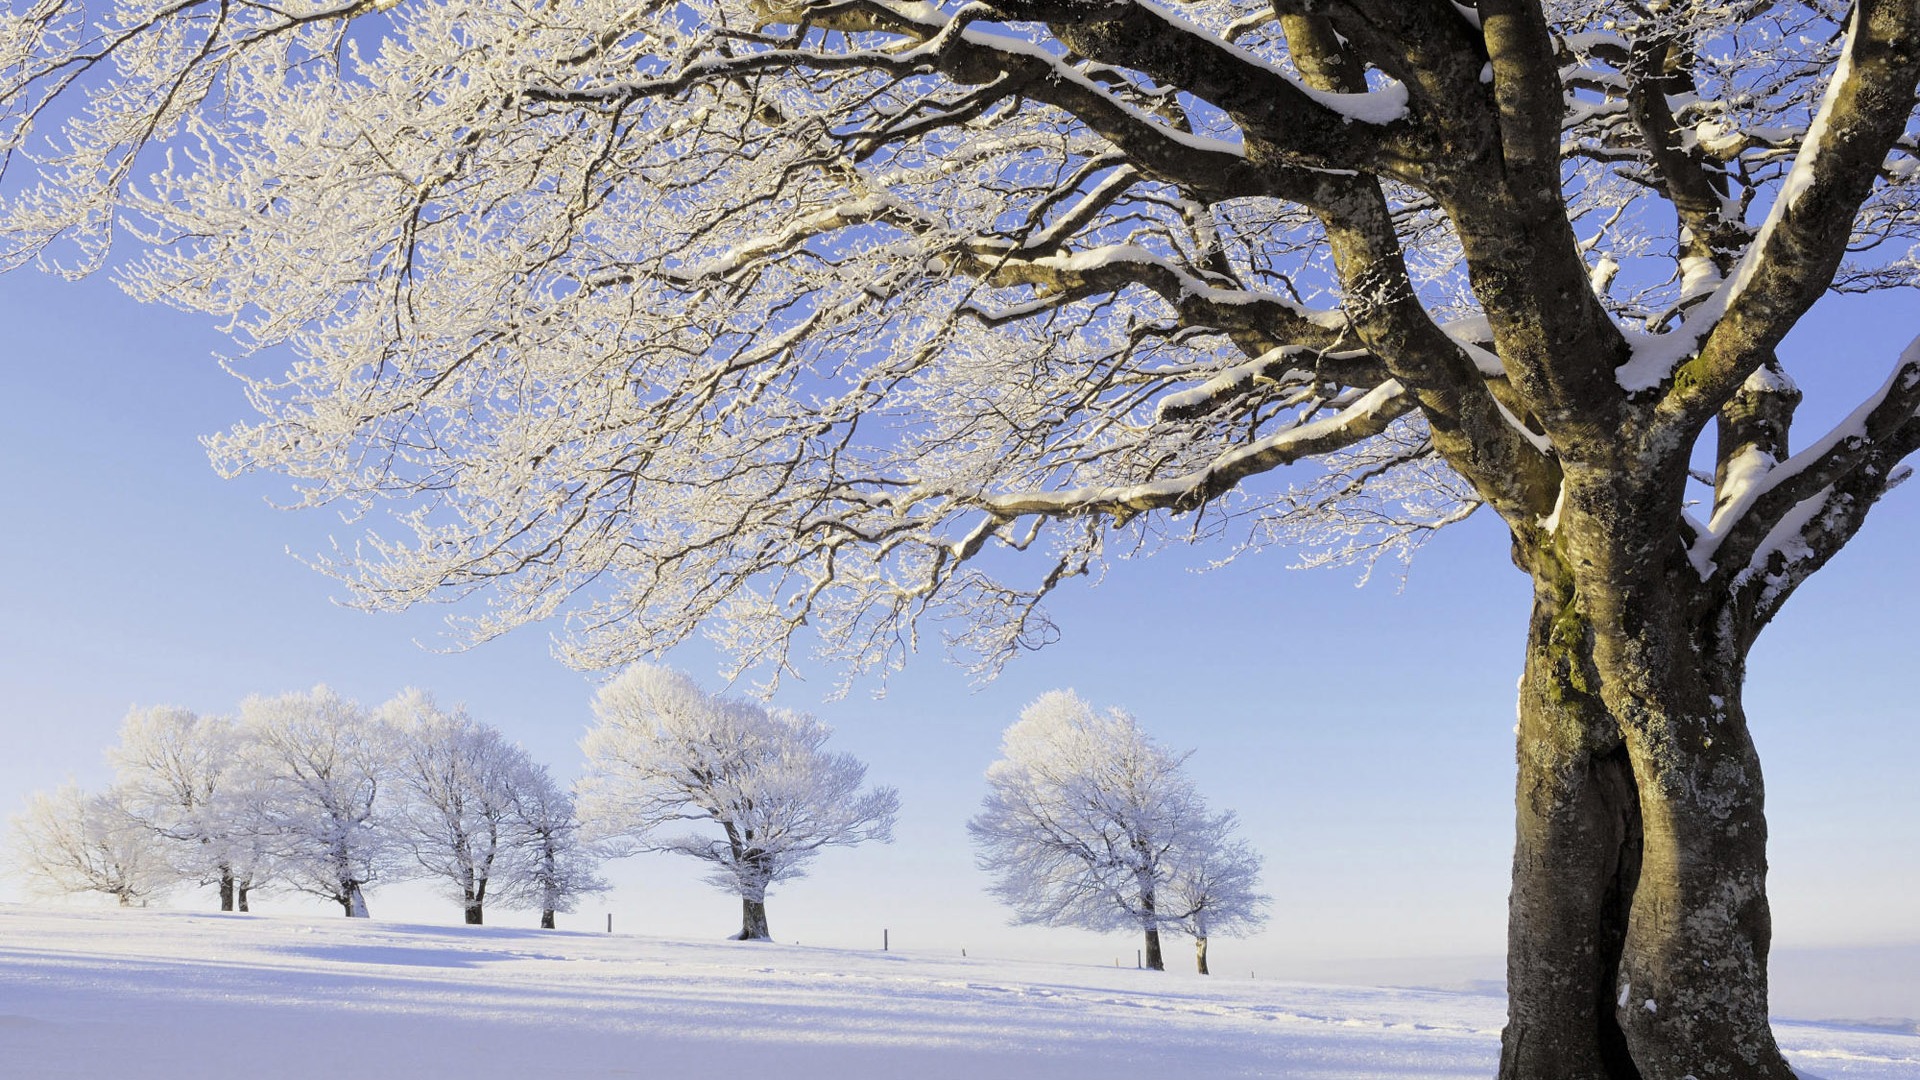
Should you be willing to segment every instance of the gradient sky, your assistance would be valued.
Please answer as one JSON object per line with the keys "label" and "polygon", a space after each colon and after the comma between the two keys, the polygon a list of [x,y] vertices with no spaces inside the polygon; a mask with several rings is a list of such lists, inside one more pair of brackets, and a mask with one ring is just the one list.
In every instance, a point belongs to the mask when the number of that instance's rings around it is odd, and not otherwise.
{"label": "gradient sky", "polygon": [[[1189,767],[1215,807],[1236,809],[1265,859],[1273,923],[1253,940],[1214,943],[1215,968],[1284,973],[1357,957],[1489,956],[1502,951],[1512,817],[1514,684],[1521,664],[1527,590],[1494,517],[1485,512],[1433,542],[1400,587],[1390,574],[1356,590],[1352,571],[1289,571],[1284,551],[1196,574],[1215,550],[1173,551],[1116,566],[1100,586],[1069,586],[1051,607],[1064,638],[977,691],[936,653],[920,654],[877,701],[869,681],[840,703],[825,702],[830,672],[784,687],[779,701],[818,713],[904,802],[895,844],[826,854],[810,878],[778,888],[768,904],[775,937],[806,944],[868,946],[888,927],[897,946],[1132,963],[1133,938],[1007,926],[972,862],[962,823],[976,808],[1000,732],[1039,692],[1060,686],[1131,710],[1162,741],[1196,751]],[[335,584],[292,558],[357,534],[334,515],[273,510],[273,478],[217,479],[196,440],[247,416],[241,389],[211,358],[223,343],[201,319],[133,304],[104,280],[71,283],[25,272],[0,281],[0,813],[70,777],[92,786],[107,779],[102,753],[129,707],[166,703],[224,712],[244,696],[328,684],[371,705],[416,684],[498,726],[567,779],[577,774],[593,679],[559,665],[538,628],[465,652],[447,653],[435,610],[377,617],[333,605]],[[1893,493],[1853,545],[1798,593],[1756,649],[1746,703],[1767,772],[1776,940],[1783,947],[1920,941],[1911,898],[1920,892],[1920,741],[1908,682],[1916,668],[1920,483]],[[1895,354],[1920,328],[1920,306],[1905,298],[1833,300],[1781,350],[1808,393],[1797,445],[1880,383]],[[737,927],[738,903],[705,887],[690,861],[650,855],[615,865],[616,890],[572,922],[676,935],[719,938]],[[415,885],[374,890],[374,917],[454,923],[456,906]],[[716,656],[694,644],[667,659],[716,687]],[[258,901],[261,911],[325,911],[318,901],[279,891]],[[532,914],[497,912],[497,921],[532,925]],[[205,892],[173,899],[174,905],[205,906]]]}

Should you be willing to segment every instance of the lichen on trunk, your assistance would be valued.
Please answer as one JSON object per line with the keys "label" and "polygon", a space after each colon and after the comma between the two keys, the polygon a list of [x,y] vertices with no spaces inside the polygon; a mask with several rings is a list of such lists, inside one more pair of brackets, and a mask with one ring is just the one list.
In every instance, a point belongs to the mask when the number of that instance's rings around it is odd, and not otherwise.
{"label": "lichen on trunk", "polygon": [[1718,621],[1691,603],[1682,580],[1667,581],[1663,602],[1651,603],[1652,592],[1581,580],[1552,559],[1535,573],[1535,600],[1519,700],[1517,829],[1509,923],[1509,1021],[1502,1040],[1501,1080],[1642,1080],[1791,1079],[1767,1021],[1765,960],[1770,932],[1765,893],[1765,835],[1759,767],[1738,706],[1739,648],[1714,636]]}

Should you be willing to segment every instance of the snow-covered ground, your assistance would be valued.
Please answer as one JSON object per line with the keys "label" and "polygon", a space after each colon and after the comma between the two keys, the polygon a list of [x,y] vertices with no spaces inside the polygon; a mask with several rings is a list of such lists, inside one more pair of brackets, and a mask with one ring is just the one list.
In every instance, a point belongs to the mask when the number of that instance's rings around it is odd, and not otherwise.
{"label": "snow-covered ground", "polygon": [[[585,933],[155,911],[48,911],[0,906],[0,1075],[10,1080],[188,1078],[221,1075],[337,1080],[621,1077],[965,1080],[1153,1076],[1306,1078],[1491,1077],[1504,1003],[1488,994],[1349,987],[1017,961]],[[1778,1035],[1795,1065],[1822,1078],[1920,1078],[1920,1035],[1898,1030],[1783,1021]]]}

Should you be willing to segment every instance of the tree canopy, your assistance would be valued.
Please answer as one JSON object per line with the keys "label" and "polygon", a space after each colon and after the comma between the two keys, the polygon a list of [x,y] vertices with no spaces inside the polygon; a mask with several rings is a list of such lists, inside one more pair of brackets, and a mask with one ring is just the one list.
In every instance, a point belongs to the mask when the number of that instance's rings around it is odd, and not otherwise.
{"label": "tree canopy", "polygon": [[[130,241],[121,275],[135,295],[214,313],[248,346],[292,349],[240,365],[265,416],[215,440],[222,468],[283,470],[313,503],[409,499],[400,529],[333,564],[376,607],[480,590],[494,603],[469,629],[482,637],[575,603],[574,659],[612,667],[711,627],[745,659],[778,664],[800,626],[855,668],[899,660],[925,615],[987,668],[1054,632],[1036,601],[1120,545],[1210,531],[1253,545],[1304,539],[1327,557],[1373,557],[1491,504],[1525,544],[1551,544],[1564,469],[1683,446],[1724,413],[1709,521],[1690,519],[1677,489],[1651,527],[1764,617],[1851,532],[1915,441],[1913,354],[1850,425],[1789,461],[1784,439],[1790,390],[1771,347],[1823,292],[1913,283],[1912,5],[1669,5],[1276,3],[825,3],[212,5],[96,9],[43,0],[5,24],[9,256],[97,266],[115,237]],[[1291,485],[1247,481],[1304,457],[1319,463]],[[982,559],[994,547],[1044,550],[1036,561]],[[60,94],[91,93],[94,107],[76,117]]]}

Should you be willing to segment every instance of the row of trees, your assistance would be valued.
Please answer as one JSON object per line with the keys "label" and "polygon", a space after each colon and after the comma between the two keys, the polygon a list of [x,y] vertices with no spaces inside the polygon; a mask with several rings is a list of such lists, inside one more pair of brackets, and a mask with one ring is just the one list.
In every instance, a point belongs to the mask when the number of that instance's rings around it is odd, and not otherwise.
{"label": "row of trees", "polygon": [[173,706],[134,710],[108,755],[116,777],[106,790],[90,794],[73,785],[33,797],[12,830],[15,862],[31,881],[54,892],[103,892],[130,906],[183,884],[215,885],[222,910],[247,910],[250,892],[279,884],[334,901],[350,918],[367,916],[365,890],[374,882],[424,876],[440,882],[461,905],[468,924],[481,924],[487,904],[540,910],[544,928],[582,896],[607,888],[595,870],[600,854],[583,840],[570,793],[522,749],[460,709],[444,710],[426,693],[412,689],[371,711],[323,686],[304,693],[246,699],[235,716],[202,716]]}
{"label": "row of trees", "polygon": [[[579,801],[501,732],[412,689],[369,711],[327,689],[246,700],[232,719],[163,706],[131,713],[110,756],[116,782],[92,795],[72,785],[33,798],[14,829],[17,863],[34,879],[58,892],[103,892],[130,906],[185,882],[218,886],[222,910],[247,910],[249,893],[272,882],[327,898],[351,917],[367,916],[365,889],[377,881],[426,876],[443,884],[472,924],[481,924],[487,904],[540,909],[547,929],[582,896],[608,888],[594,870],[599,859],[645,851],[686,855],[709,865],[708,882],[741,900],[741,940],[769,939],[766,899],[772,885],[802,876],[822,849],[890,841],[900,799],[891,787],[864,787],[866,766],[851,755],[825,749],[831,730],[812,716],[704,691],[682,672],[639,663],[596,694]],[[1194,936],[1199,970],[1206,974],[1208,937],[1258,928],[1269,900],[1255,890],[1261,859],[1235,832],[1235,815],[1211,812],[1182,770],[1186,757],[1157,744],[1123,710],[1098,711],[1070,691],[1041,696],[1007,731],[983,810],[968,824],[997,895],[1013,909],[1017,923],[1145,931],[1147,966],[1163,970],[1160,932],[1174,929]]]}
{"label": "row of trees", "polygon": [[[1212,812],[1183,771],[1185,758],[1147,737],[1136,719],[1118,708],[1101,713],[1071,691],[1054,691],[1030,704],[1003,736],[1003,757],[988,770],[989,792],[981,813],[968,823],[994,894],[1013,909],[1015,923],[1145,932],[1145,965],[1164,971],[1160,933],[1176,929],[1195,938],[1197,969],[1206,975],[1209,935],[1247,932],[1262,926],[1271,899],[1257,890],[1261,857],[1236,835],[1236,815]],[[598,723],[583,741],[589,769],[581,785],[581,812],[608,851],[661,851],[687,855],[710,864],[709,882],[742,900],[741,940],[769,938],[765,897],[772,884],[801,876],[822,848],[890,840],[899,798],[894,788],[862,789],[866,768],[855,758],[823,749],[831,730],[810,716],[706,692],[681,672],[639,663],[601,691],[593,704]]]}

